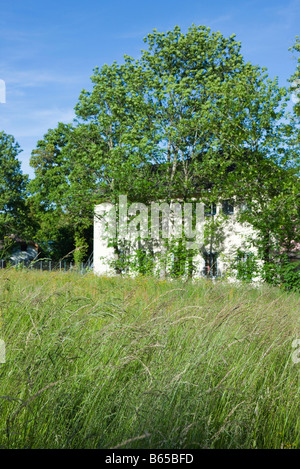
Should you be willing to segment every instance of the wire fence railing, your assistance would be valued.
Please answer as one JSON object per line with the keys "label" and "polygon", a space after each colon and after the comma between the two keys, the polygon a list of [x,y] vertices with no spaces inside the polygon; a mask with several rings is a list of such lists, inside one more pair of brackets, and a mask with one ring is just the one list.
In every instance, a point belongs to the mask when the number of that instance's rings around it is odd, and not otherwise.
{"label": "wire fence railing", "polygon": [[80,272],[85,273],[93,269],[92,254],[84,264],[83,261],[80,265],[76,265],[73,261],[64,260],[56,261],[49,259],[22,260],[15,262],[7,261],[3,259],[0,259],[0,269],[4,269],[13,267],[19,270],[26,269],[44,271],[53,271],[66,272],[75,270]]}

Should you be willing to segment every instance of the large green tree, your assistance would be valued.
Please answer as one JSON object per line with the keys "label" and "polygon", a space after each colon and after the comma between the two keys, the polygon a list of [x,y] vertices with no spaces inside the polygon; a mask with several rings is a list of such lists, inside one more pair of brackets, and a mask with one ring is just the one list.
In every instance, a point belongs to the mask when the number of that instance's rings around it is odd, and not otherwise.
{"label": "large green tree", "polygon": [[107,157],[104,169],[110,182],[109,189],[112,193],[121,191],[136,199],[159,197],[169,198],[179,194],[189,198],[196,190],[206,196],[208,186],[213,190],[212,197],[219,197],[235,183],[235,175],[241,173],[249,178],[249,165],[256,165],[266,158],[276,160],[279,153],[273,151],[279,141],[279,122],[283,115],[285,90],[278,87],[277,79],[271,81],[263,69],[246,62],[241,53],[241,46],[233,36],[226,38],[219,33],[211,32],[209,28],[192,26],[185,35],[178,27],[166,33],[152,32],[145,40],[149,49],[142,52],[141,58],[135,61],[127,56],[123,65],[104,66],[101,70],[95,69],[92,78],[93,88],[91,92],[82,91],[76,108],[77,116],[85,122],[93,122],[106,145]]}
{"label": "large green tree", "polygon": [[[89,172],[88,163],[77,178],[79,169],[83,163],[80,157],[80,146],[86,146],[81,134],[77,140],[74,136],[78,134],[78,129],[70,125],[59,123],[57,128],[49,130],[42,140],[38,141],[37,148],[33,150],[30,162],[35,171],[35,177],[29,184],[30,197],[29,201],[32,217],[40,224],[35,237],[44,249],[45,253],[57,259],[62,257],[74,250],[76,234],[80,233],[91,226],[92,200],[89,199],[91,191],[92,181],[88,183],[84,180]],[[87,131],[88,139],[92,139]],[[86,218],[88,211],[88,223]]]}

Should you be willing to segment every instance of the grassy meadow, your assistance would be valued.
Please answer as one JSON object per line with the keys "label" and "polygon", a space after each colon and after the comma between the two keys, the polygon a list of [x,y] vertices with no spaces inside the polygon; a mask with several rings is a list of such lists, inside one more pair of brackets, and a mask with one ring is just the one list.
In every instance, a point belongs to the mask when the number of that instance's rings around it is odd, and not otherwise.
{"label": "grassy meadow", "polygon": [[189,282],[177,281],[170,282],[144,278],[99,278],[89,274],[23,271],[10,269],[0,271],[0,300],[1,322],[0,338],[6,343],[6,363],[0,365],[0,448],[139,448],[162,449],[225,448],[300,448],[300,365],[292,361],[292,341],[300,336],[299,324],[300,296],[265,286],[255,287],[206,281]]}

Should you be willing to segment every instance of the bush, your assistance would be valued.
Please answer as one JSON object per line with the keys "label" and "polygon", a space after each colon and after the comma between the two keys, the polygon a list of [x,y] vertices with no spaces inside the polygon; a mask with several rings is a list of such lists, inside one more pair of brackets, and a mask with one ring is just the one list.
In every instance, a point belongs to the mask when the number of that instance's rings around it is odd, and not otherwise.
{"label": "bush", "polygon": [[265,263],[262,268],[262,277],[266,282],[275,286],[278,286],[288,291],[300,291],[300,261],[296,262],[291,262],[287,255],[284,255],[279,258],[274,260],[273,262]]}

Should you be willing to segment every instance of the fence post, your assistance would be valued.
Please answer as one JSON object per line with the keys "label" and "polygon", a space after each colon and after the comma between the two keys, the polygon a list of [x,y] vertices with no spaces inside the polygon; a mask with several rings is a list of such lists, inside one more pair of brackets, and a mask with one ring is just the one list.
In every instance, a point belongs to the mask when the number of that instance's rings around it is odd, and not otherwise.
{"label": "fence post", "polygon": [[49,262],[49,270],[51,273],[51,259]]}

